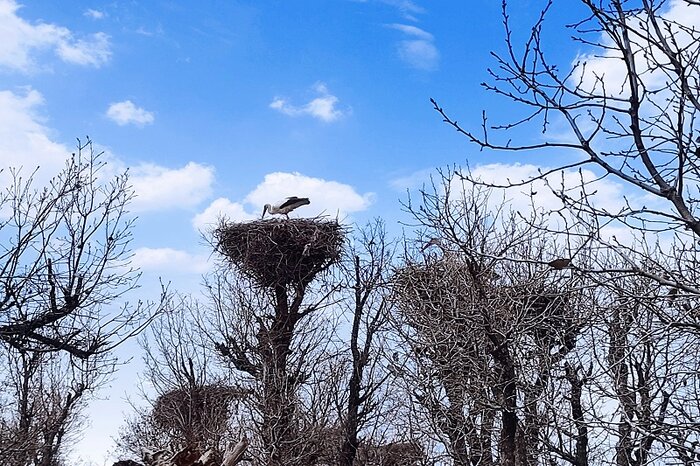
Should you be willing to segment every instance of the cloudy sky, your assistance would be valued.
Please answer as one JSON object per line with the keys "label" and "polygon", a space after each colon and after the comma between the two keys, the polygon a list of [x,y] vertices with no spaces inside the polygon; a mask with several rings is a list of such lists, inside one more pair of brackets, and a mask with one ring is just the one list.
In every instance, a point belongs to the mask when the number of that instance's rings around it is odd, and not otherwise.
{"label": "cloudy sky", "polygon": [[[160,277],[185,290],[196,286],[208,266],[209,252],[199,233],[223,214],[236,221],[258,217],[264,204],[292,195],[309,196],[312,204],[297,211],[299,215],[337,215],[346,222],[362,222],[381,215],[392,225],[402,217],[400,203],[408,189],[420,187],[435,167],[466,163],[495,179],[536,172],[537,167],[557,163],[551,155],[524,159],[480,152],[442,122],[428,100],[433,97],[467,128],[479,127],[483,108],[498,118],[508,115],[511,106],[480,88],[493,62],[489,52],[504,50],[499,1],[487,0],[430,2],[409,0],[106,1],[0,0],[0,166],[40,167],[46,177],[58,170],[78,139],[88,135],[118,168],[128,168],[138,197],[131,208],[139,217],[133,245],[135,264],[142,268],[146,284]],[[109,416],[96,416],[76,454],[101,464],[120,419],[119,404],[135,375],[128,368],[118,374],[113,385],[88,414],[111,412]],[[588,52],[568,40],[569,33],[559,26],[579,17],[570,2],[555,3],[546,31],[552,59],[567,64]],[[527,31],[543,2],[514,1],[510,16]],[[619,187],[610,186],[606,192],[619,197]],[[541,135],[520,135],[534,140]]]}

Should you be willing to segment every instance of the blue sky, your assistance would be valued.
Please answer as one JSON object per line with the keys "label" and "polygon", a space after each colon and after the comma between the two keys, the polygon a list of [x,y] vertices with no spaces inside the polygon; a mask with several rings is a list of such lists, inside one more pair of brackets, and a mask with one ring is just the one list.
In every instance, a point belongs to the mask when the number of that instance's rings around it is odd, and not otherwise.
{"label": "blue sky", "polygon": [[[259,213],[263,204],[290,195],[310,196],[313,203],[298,214],[313,215],[322,212],[360,222],[376,216],[397,219],[406,186],[425,178],[426,170],[476,157],[479,152],[442,123],[429,102],[430,96],[459,111],[460,120],[477,122],[490,97],[481,90],[491,49],[502,46],[499,2],[479,1],[465,9],[460,2],[443,2],[438,9],[404,0],[300,2],[69,2],[37,1],[24,4],[3,0],[1,33],[9,39],[0,48],[0,86],[10,124],[5,127],[6,138],[17,140],[0,151],[4,164],[43,165],[48,173],[60,165],[61,153],[71,151],[76,137],[90,136],[121,167],[129,167],[138,197],[133,209],[140,216],[134,248],[151,253],[137,257],[145,271],[173,270],[166,253],[177,250],[181,257],[204,254],[197,230],[221,213],[243,220]],[[42,143],[28,141],[27,134],[40,134]]]}
{"label": "blue sky", "polygon": [[[495,118],[511,115],[515,107],[483,90],[479,84],[488,78],[487,67],[494,64],[489,54],[504,49],[500,1],[489,0],[424,2],[419,0],[233,1],[28,1],[0,0],[0,165],[41,165],[45,177],[57,170],[77,139],[89,135],[107,154],[114,168],[129,168],[138,198],[132,208],[139,217],[134,239],[135,263],[143,268],[145,283],[154,283],[158,277],[173,281],[174,288],[195,289],[207,267],[208,251],[198,232],[222,213],[237,221],[260,214],[263,204],[291,195],[310,196],[311,205],[298,210],[298,215],[311,216],[322,212],[360,223],[380,215],[392,225],[402,216],[400,204],[406,189],[419,187],[433,168],[456,163],[476,166],[496,162],[503,164],[489,170],[494,178],[533,170],[512,163],[554,164],[555,155],[527,158],[482,153],[443,123],[428,101],[432,96],[467,128],[477,128],[484,108]],[[120,399],[131,385],[132,369],[119,372],[111,389],[103,395],[113,401],[99,403],[91,412],[111,413],[96,420],[78,449],[78,455],[100,463],[120,420]],[[577,18],[578,1],[555,2],[546,30],[550,58],[567,66],[582,52],[560,25]],[[512,3],[511,18],[527,33],[543,2],[524,0]],[[520,134],[535,141],[540,134]]]}

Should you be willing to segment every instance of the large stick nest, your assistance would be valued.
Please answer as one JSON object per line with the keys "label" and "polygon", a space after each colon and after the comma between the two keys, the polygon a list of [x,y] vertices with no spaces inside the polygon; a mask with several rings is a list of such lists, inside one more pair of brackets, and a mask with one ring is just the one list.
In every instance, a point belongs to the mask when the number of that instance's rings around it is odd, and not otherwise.
{"label": "large stick nest", "polygon": [[186,427],[191,424],[198,424],[207,423],[210,429],[218,425],[223,425],[228,418],[229,411],[234,400],[243,398],[245,394],[241,391],[233,387],[215,384],[195,387],[190,389],[182,388],[172,390],[158,397],[152,411],[153,418],[158,425],[167,429],[175,427],[180,423],[185,423],[180,427]]}
{"label": "large stick nest", "polygon": [[267,287],[282,286],[290,284],[305,284],[311,281],[315,275],[340,259],[345,232],[337,221],[316,219],[277,219],[263,220],[241,223],[222,223],[214,232],[217,251],[227,257],[240,271],[254,279],[259,285]]}
{"label": "large stick nest", "polygon": [[[547,284],[543,279],[516,275],[509,281],[503,280],[491,270],[484,270],[475,277],[464,257],[449,256],[425,263],[411,263],[398,270],[394,277],[394,296],[409,326],[429,334],[436,326],[449,324],[449,329],[460,331],[463,336],[468,336],[475,323],[480,327],[485,317],[489,325],[504,334],[508,333],[509,329],[517,324],[520,333],[533,335],[541,345],[562,344],[572,349],[581,324],[576,320],[577,308],[570,298],[571,290],[557,288],[556,284]],[[440,343],[434,343],[433,347],[438,348]]]}

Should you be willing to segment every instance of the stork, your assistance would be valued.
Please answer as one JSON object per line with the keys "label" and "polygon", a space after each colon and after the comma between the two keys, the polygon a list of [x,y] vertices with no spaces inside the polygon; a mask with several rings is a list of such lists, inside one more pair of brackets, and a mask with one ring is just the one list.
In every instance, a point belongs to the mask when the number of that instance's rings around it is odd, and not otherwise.
{"label": "stork", "polygon": [[301,206],[310,204],[309,198],[303,198],[292,196],[293,197],[288,197],[283,201],[277,204],[265,204],[264,207],[262,217],[268,212],[271,214],[277,214],[284,215],[288,218],[288,213],[297,208]]}

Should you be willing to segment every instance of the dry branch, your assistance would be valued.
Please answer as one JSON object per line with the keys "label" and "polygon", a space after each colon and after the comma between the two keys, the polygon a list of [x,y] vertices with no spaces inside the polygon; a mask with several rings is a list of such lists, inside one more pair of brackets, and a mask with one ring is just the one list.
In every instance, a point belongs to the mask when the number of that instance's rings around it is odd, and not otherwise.
{"label": "dry branch", "polygon": [[[143,461],[146,466],[216,466],[221,464],[221,466],[233,466],[239,463],[242,459],[248,445],[247,437],[244,434],[242,438],[231,450],[227,449],[224,459],[220,464],[217,458],[212,449],[206,450],[203,454],[198,446],[190,445],[185,447],[173,454],[166,450],[160,450],[156,452],[145,451]],[[122,460],[113,463],[113,466],[143,466],[142,464],[131,460]]]}

